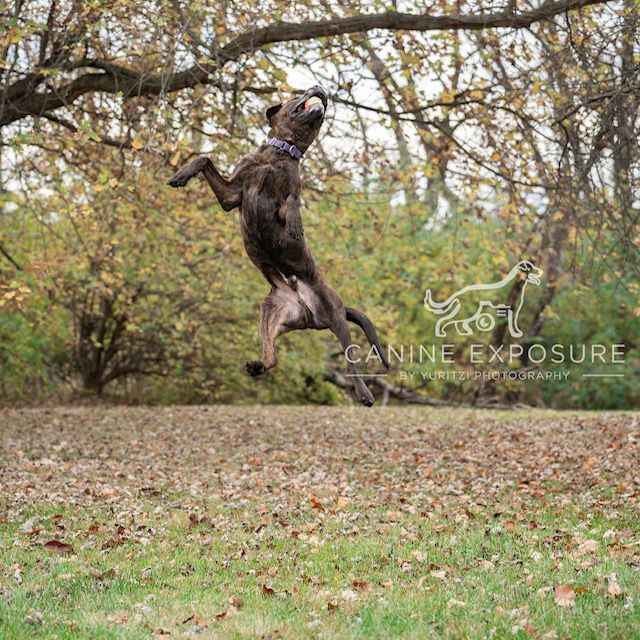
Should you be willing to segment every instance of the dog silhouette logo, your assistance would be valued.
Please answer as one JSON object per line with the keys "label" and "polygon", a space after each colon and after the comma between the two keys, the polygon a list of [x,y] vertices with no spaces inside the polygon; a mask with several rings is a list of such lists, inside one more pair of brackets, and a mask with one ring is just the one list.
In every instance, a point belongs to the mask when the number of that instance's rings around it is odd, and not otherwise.
{"label": "dog silhouette logo", "polygon": [[[525,260],[517,263],[503,279],[498,282],[490,284],[475,284],[464,287],[442,302],[433,301],[431,289],[425,291],[424,305],[427,310],[442,317],[437,320],[435,334],[439,337],[446,337],[448,327],[452,327],[462,336],[473,335],[474,328],[482,332],[490,331],[495,327],[496,319],[507,318],[509,333],[513,338],[523,337],[519,324],[519,317],[523,306],[528,284],[539,285],[544,271]],[[507,286],[517,279],[523,280],[516,308],[505,302],[500,302],[500,291],[505,297],[508,292]],[[462,306],[469,308],[470,304],[462,304],[469,299],[475,304],[475,313],[466,316]],[[479,296],[473,293],[480,292]]]}

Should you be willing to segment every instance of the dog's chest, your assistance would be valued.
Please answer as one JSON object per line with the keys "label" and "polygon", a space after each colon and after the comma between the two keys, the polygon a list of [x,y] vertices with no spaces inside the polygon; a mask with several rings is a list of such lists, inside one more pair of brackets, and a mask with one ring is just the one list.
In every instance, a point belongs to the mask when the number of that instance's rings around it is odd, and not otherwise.
{"label": "dog's chest", "polygon": [[289,192],[290,176],[276,167],[269,165],[256,167],[249,178],[245,183],[240,214],[241,232],[246,244],[261,246],[265,248],[274,248],[282,244],[282,236],[284,229],[279,212]]}

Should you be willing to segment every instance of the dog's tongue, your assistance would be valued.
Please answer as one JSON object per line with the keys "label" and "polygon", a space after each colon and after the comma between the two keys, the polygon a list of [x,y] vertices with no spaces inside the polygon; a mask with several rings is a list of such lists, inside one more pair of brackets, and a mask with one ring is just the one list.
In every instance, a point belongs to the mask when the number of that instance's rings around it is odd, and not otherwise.
{"label": "dog's tongue", "polygon": [[322,102],[320,98],[316,96],[313,96],[307,100],[305,104],[305,110],[309,109],[313,106],[317,104],[322,104]]}

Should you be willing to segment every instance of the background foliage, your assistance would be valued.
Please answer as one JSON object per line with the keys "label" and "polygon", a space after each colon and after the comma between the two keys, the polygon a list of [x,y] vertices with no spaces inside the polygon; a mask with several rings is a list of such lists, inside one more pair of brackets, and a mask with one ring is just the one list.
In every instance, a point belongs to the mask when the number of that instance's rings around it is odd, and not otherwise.
{"label": "background foliage", "polygon": [[[584,379],[594,366],[573,366],[567,381],[487,384],[447,381],[401,383],[396,373],[375,388],[386,400],[548,404],[558,407],[623,408],[639,405],[638,221],[640,184],[638,134],[640,48],[638,10],[633,3],[574,2],[549,10],[549,3],[402,3],[403,20],[381,3],[284,3],[122,2],[17,2],[2,13],[0,88],[0,250],[0,395],[5,402],[106,394],[133,402],[344,402],[345,392],[333,383],[344,362],[333,336],[311,332],[281,338],[279,368],[258,381],[245,377],[242,364],[260,353],[255,324],[267,286],[244,255],[235,213],[225,214],[202,182],[177,193],[163,186],[177,166],[203,151],[225,172],[266,137],[263,111],[281,97],[320,81],[333,97],[322,136],[303,163],[306,235],[321,267],[347,304],[361,308],[374,320],[385,344],[433,343],[433,321],[421,304],[427,286],[440,300],[468,283],[498,281],[518,260],[529,259],[545,269],[544,285],[528,294],[523,320],[528,343],[624,343],[627,363],[622,378]],[[347,25],[348,16],[384,17],[386,29]],[[502,325],[481,339],[496,345],[510,340]],[[459,27],[430,23],[430,17],[462,15]],[[329,20],[336,37],[308,38],[325,26]],[[474,21],[479,13],[498,28],[477,29]],[[459,338],[456,350],[465,355],[470,340]]]}

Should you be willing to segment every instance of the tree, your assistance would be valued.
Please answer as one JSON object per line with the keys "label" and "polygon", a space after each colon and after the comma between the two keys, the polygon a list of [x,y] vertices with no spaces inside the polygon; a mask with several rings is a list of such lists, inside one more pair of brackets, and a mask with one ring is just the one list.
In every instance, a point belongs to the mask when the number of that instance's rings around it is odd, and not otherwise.
{"label": "tree", "polygon": [[[322,340],[292,337],[288,345],[298,356],[288,374],[306,383],[288,391],[266,380],[249,387],[231,368],[250,352],[256,301],[264,285],[245,263],[233,218],[216,210],[209,193],[196,186],[178,194],[160,188],[175,166],[197,153],[211,153],[223,172],[259,143],[265,134],[264,110],[283,93],[304,87],[310,75],[331,91],[333,104],[321,137],[303,164],[306,197],[305,226],[319,261],[347,298],[372,313],[388,340],[424,339],[425,321],[419,294],[428,284],[446,293],[476,280],[479,271],[498,274],[515,260],[530,258],[543,265],[548,278],[527,321],[536,340],[556,326],[555,308],[568,304],[561,287],[570,278],[585,282],[587,270],[604,265],[626,305],[637,279],[639,46],[638,7],[614,2],[579,1],[485,2],[480,9],[463,0],[449,9],[442,3],[396,12],[377,5],[270,1],[258,5],[159,0],[135,3],[17,2],[6,15],[0,74],[0,160],[3,212],[0,222],[0,271],[8,295],[25,285],[32,291],[15,313],[30,313],[46,304],[63,314],[73,331],[56,324],[56,371],[98,393],[127,379],[149,383],[160,375],[196,399],[233,398],[249,393],[262,399],[334,398],[318,374]],[[456,402],[472,397],[467,386],[429,385],[429,393]],[[616,329],[630,344],[627,311]],[[491,338],[497,344],[506,338],[500,324]]]}
{"label": "tree", "polygon": [[[290,23],[283,20],[268,24],[267,14],[260,16],[265,25],[236,35],[228,27],[235,16],[228,15],[226,5],[213,16],[196,4],[196,11],[189,15],[188,8],[178,2],[145,3],[140,7],[107,3],[82,7],[81,2],[61,3],[51,0],[47,11],[38,3],[19,0],[14,4],[14,12],[5,16],[4,66],[2,94],[0,98],[0,127],[28,116],[53,117],[50,113],[61,107],[68,107],[85,94],[95,92],[137,97],[162,95],[203,84],[223,88],[217,74],[227,63],[237,61],[269,45],[385,29],[400,31],[481,30],[489,28],[527,28],[533,24],[573,10],[604,2],[604,0],[546,0],[536,8],[522,11],[514,1],[501,11],[474,13],[455,12],[448,15],[408,14],[392,11],[357,15],[361,8],[356,2],[353,16]],[[174,40],[165,40],[160,56],[154,54],[150,67],[118,64],[114,59],[128,56],[121,45],[139,47],[140,39],[131,37],[142,26],[126,20],[132,14],[141,15],[144,26],[151,27],[155,43],[163,36],[185,36],[192,54],[199,54],[196,63],[181,71]],[[103,29],[107,20],[131,39],[124,40],[106,35]],[[212,23],[216,35],[206,44],[203,35]],[[198,21],[203,29],[198,33]]]}

